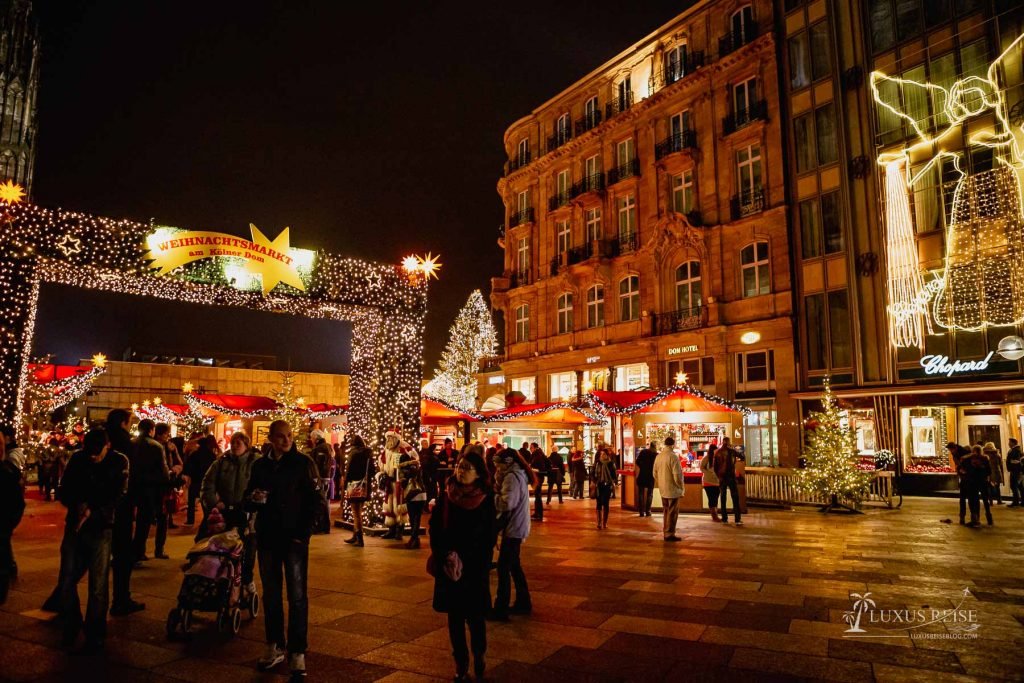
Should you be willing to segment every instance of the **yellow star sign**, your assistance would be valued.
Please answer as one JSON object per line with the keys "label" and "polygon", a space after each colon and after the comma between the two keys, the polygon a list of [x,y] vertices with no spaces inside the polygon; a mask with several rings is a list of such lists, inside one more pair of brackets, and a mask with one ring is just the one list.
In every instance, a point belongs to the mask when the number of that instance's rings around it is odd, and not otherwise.
{"label": "yellow star sign", "polygon": [[96,353],[92,358],[92,362],[95,368],[104,369],[107,363],[107,359],[105,355],[101,353]]}
{"label": "yellow star sign", "polygon": [[289,242],[290,229],[286,227],[271,241],[254,225],[250,224],[251,240],[222,233],[199,231],[177,231],[162,229],[150,235],[146,240],[147,252],[143,258],[150,261],[150,267],[159,270],[158,275],[164,275],[191,262],[207,258],[228,257],[243,259],[245,271],[260,278],[264,296],[281,282],[301,291],[306,291],[298,270],[300,258],[304,251],[291,249]]}
{"label": "yellow star sign", "polygon": [[194,387],[191,382],[185,382],[182,386],[182,394],[189,394],[193,392]]}
{"label": "yellow star sign", "polygon": [[9,179],[4,183],[0,184],[0,201],[12,204],[18,203],[22,201],[25,195],[23,188],[19,185],[14,183]]}

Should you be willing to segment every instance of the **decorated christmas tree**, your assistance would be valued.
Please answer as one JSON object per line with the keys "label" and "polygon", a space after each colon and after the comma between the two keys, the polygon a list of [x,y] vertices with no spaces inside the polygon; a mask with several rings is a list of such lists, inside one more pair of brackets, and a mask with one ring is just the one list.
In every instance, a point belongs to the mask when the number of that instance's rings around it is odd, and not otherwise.
{"label": "decorated christmas tree", "polygon": [[305,409],[305,399],[295,393],[295,374],[290,372],[282,372],[282,387],[270,395],[278,403],[278,408],[267,416],[271,421],[282,420],[288,422],[291,427],[294,440],[300,450],[306,449],[309,436],[309,421],[301,411]]}
{"label": "decorated christmas tree", "polygon": [[858,502],[864,497],[873,474],[859,470],[855,435],[847,420],[840,409],[827,379],[822,396],[823,412],[812,412],[807,422],[806,440],[803,454],[807,467],[797,470],[794,483],[799,489],[819,496],[828,501],[821,511],[852,510],[844,501]]}
{"label": "decorated christmas tree", "polygon": [[494,354],[497,346],[497,336],[488,306],[479,290],[474,290],[459,313],[450,331],[449,341],[442,355],[439,366],[433,378],[425,387],[424,392],[465,410],[475,410],[477,391],[476,376],[480,359]]}

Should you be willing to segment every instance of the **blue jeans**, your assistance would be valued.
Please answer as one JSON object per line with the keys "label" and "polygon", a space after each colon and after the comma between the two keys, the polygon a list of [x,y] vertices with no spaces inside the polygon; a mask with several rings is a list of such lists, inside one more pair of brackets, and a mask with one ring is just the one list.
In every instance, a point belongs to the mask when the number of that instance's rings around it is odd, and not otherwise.
{"label": "blue jeans", "polygon": [[[287,540],[270,542],[258,539],[258,559],[263,588],[263,599],[266,639],[268,643],[275,643],[281,648],[287,647],[288,653],[305,653],[307,646],[308,611],[307,583],[309,542]],[[286,586],[289,609],[287,642],[285,636],[282,590]]]}
{"label": "blue jeans", "polygon": [[61,589],[62,612],[65,619],[65,638],[70,641],[74,639],[83,625],[83,620],[77,586],[82,577],[88,572],[88,597],[84,622],[86,642],[102,645],[106,634],[106,623],[109,598],[109,575],[111,560],[112,531],[108,529],[93,529],[86,527],[79,532],[65,528],[65,535],[61,545],[62,560],[67,568]]}

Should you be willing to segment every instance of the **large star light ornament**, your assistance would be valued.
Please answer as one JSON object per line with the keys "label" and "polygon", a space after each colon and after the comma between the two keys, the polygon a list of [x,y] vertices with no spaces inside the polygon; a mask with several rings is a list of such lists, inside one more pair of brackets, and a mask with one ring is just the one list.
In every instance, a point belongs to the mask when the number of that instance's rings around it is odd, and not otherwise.
{"label": "large star light ornament", "polygon": [[61,250],[66,257],[70,257],[73,254],[81,253],[82,249],[81,240],[69,234],[65,234],[57,243],[57,247]]}
{"label": "large star light ornament", "polygon": [[[297,270],[289,264],[275,258],[266,258],[262,263],[246,260],[245,265],[246,269],[255,275],[261,275],[264,296],[280,283],[289,285],[300,291],[305,291],[305,287]],[[250,224],[253,242],[273,250],[279,254],[288,255],[290,251],[290,228],[284,228],[272,242],[255,225]]]}
{"label": "large star light ornament", "polygon": [[0,184],[0,201],[10,204],[20,203],[25,198],[25,193],[22,187],[9,179],[4,183]]}

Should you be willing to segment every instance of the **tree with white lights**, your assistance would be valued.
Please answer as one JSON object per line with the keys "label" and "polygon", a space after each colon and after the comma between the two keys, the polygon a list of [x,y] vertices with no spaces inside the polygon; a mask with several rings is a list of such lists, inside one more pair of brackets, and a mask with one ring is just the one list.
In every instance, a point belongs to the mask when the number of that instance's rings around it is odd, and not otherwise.
{"label": "tree with white lights", "polygon": [[497,334],[491,316],[490,310],[479,290],[474,290],[457,316],[451,328],[449,341],[441,357],[439,368],[424,390],[427,394],[444,400],[464,410],[474,410],[477,394],[476,374],[481,359],[494,354],[497,346]]}
{"label": "tree with white lights", "polygon": [[827,379],[822,396],[823,412],[812,412],[807,422],[807,436],[803,454],[807,463],[805,468],[797,470],[794,483],[799,489],[822,497],[828,502],[821,510],[827,512],[851,508],[841,502],[845,500],[859,502],[866,493],[873,473],[859,470],[855,435],[848,421],[840,409]]}

